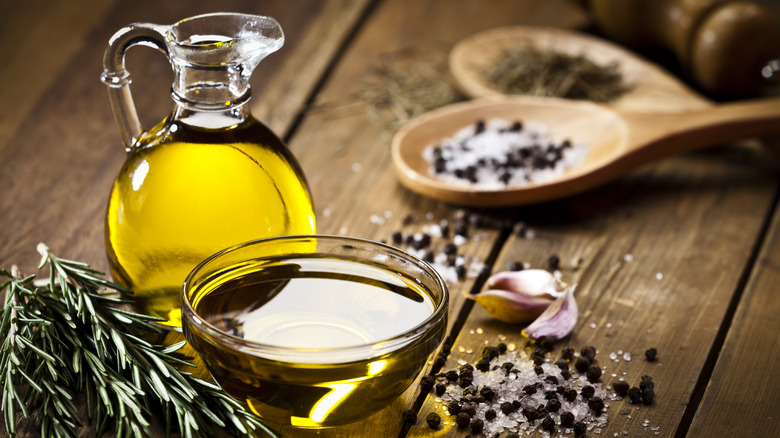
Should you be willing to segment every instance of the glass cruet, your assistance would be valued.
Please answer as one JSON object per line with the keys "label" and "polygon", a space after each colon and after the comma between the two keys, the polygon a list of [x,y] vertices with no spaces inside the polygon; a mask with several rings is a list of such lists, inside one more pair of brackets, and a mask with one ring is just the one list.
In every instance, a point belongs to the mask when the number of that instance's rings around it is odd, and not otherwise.
{"label": "glass cruet", "polygon": [[[127,152],[126,160],[113,185],[108,204],[105,225],[106,250],[114,280],[132,290],[139,311],[165,318],[165,325],[180,327],[180,291],[186,276],[201,261],[220,250],[246,241],[277,235],[315,233],[315,219],[310,193],[300,166],[281,140],[251,115],[248,103],[250,96],[249,78],[260,61],[283,45],[284,35],[277,21],[269,17],[232,13],[214,13],[187,18],[170,26],[136,22],[120,30],[110,39],[105,55],[102,81],[108,86],[110,102]],[[150,130],[142,130],[129,87],[131,80],[124,61],[126,51],[137,44],[156,48],[167,56],[174,73],[172,92],[174,107],[172,113]]]}

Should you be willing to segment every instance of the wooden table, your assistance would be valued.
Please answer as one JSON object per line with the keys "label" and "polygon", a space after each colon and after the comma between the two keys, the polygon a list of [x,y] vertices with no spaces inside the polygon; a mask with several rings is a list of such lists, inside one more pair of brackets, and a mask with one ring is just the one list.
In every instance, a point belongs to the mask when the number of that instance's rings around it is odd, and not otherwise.
{"label": "wooden table", "polygon": [[[589,23],[578,2],[559,0],[434,1],[350,0],[248,1],[107,1],[49,2],[4,2],[0,14],[0,97],[0,266],[19,265],[25,273],[35,272],[37,242],[46,242],[56,254],[106,270],[102,220],[110,186],[125,157],[103,87],[99,80],[103,50],[112,33],[130,22],[172,23],[184,17],[223,9],[275,16],[287,34],[287,46],[263,62],[252,81],[254,114],[287,140],[309,180],[317,210],[319,232],[388,240],[393,231],[417,232],[424,224],[455,216],[460,208],[414,195],[396,182],[390,160],[388,134],[367,117],[360,91],[387,55],[407,51],[444,55],[458,40],[482,30],[506,25],[525,24],[578,28]],[[516,259],[544,269],[551,254],[560,256],[563,279],[576,284],[580,318],[567,344],[577,348],[593,344],[607,370],[637,385],[640,375],[652,375],[657,393],[654,405],[637,407],[624,400],[611,402],[602,436],[780,437],[780,343],[775,341],[780,330],[780,228],[778,159],[759,146],[726,145],[712,150],[668,159],[639,169],[603,187],[573,197],[541,205],[481,211],[494,224],[478,229],[459,251],[499,272]],[[445,368],[455,368],[459,360],[474,362],[485,343],[524,343],[519,327],[496,322],[462,294],[483,289],[484,276],[451,283],[450,336],[455,341]],[[442,412],[433,395],[418,399],[419,387],[415,385],[386,409],[356,424],[326,431],[321,436],[463,436],[467,433],[449,425],[435,433],[423,421],[428,411]],[[169,112],[170,68],[158,52],[138,49],[127,56],[143,126],[151,126]],[[417,425],[403,429],[401,411],[419,408]],[[525,222],[534,238],[512,232],[513,223]],[[659,361],[645,362],[642,353],[649,347],[658,348]],[[607,359],[610,352],[631,352],[632,361]],[[37,436],[34,428],[25,426],[20,436]],[[407,225],[403,219],[414,213],[419,220]],[[303,432],[282,429],[283,435],[300,436]]]}

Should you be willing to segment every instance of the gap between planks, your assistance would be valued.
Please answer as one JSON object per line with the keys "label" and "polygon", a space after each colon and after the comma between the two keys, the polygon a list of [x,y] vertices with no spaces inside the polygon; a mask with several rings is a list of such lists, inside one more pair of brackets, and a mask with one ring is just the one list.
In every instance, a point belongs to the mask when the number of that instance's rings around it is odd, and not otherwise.
{"label": "gap between planks", "polygon": [[681,438],[686,437],[703,398],[725,343],[726,338],[730,330],[738,307],[744,294],[747,284],[755,270],[757,260],[770,228],[774,215],[780,213],[777,208],[780,201],[780,183],[774,194],[772,203],[765,216],[755,240],[749,257],[745,264],[743,270],[725,313],[722,321],[703,366],[680,421],[680,425],[675,434],[675,438]]}
{"label": "gap between planks", "polygon": [[[513,230],[513,226],[516,221],[512,221],[511,224],[506,224],[502,225],[501,229],[489,253],[484,262],[485,270],[484,268],[474,281],[469,291],[472,295],[478,293],[482,288],[492,272],[496,262],[508,239]],[[444,339],[443,344],[453,345],[465,324],[474,306],[474,300],[467,299],[463,303],[452,325],[448,334]],[[410,409],[418,415],[423,406],[428,394],[421,391],[414,400]],[[399,433],[399,438],[403,438],[407,436],[411,426],[410,424],[404,423]],[[430,370],[434,373],[438,370]]]}

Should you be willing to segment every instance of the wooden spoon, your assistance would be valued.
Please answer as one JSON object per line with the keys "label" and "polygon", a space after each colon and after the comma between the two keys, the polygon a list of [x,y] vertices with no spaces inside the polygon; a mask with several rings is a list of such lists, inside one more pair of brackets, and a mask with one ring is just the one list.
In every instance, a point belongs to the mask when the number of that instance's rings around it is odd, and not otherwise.
{"label": "wooden spoon", "polygon": [[[559,99],[526,97],[500,97],[475,100],[446,106],[428,113],[404,126],[392,140],[392,156],[397,176],[402,184],[413,192],[454,204],[473,206],[506,206],[542,202],[581,192],[608,181],[643,164],[669,156],[704,147],[721,144],[749,137],[780,133],[780,99],[776,98],[727,104],[679,113],[652,113],[618,110],[588,102]],[[583,163],[566,171],[561,177],[550,182],[508,187],[501,190],[488,190],[448,184],[431,176],[429,164],[421,154],[425,148],[453,135],[459,130],[480,120],[503,119],[508,121],[539,122],[548,126],[552,137],[587,143],[588,153]]]}
{"label": "wooden spoon", "polygon": [[620,109],[659,112],[666,111],[676,112],[707,107],[711,104],[670,73],[630,51],[606,40],[579,32],[559,28],[536,26],[512,26],[490,29],[473,35],[458,42],[449,53],[449,66],[453,76],[462,92],[472,98],[499,96],[504,94],[492,84],[486,81],[483,72],[487,70],[508,50],[526,47],[534,47],[539,50],[578,56],[582,55],[599,65],[616,64],[623,79],[630,89],[618,99],[606,105]]}

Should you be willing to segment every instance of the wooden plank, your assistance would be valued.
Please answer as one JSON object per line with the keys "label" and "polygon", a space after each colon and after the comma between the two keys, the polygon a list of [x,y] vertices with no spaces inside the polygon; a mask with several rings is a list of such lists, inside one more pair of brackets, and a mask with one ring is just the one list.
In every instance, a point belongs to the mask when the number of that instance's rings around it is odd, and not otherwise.
{"label": "wooden plank", "polygon": [[780,430],[780,419],[776,409],[780,402],[780,381],[777,377],[778,364],[780,360],[780,346],[775,340],[780,327],[780,302],[777,298],[777,287],[780,282],[780,213],[775,211],[765,240],[738,307],[713,373],[687,436],[694,437],[727,436],[776,436]]}
{"label": "wooden plank", "polygon": [[90,42],[86,37],[98,25],[113,2],[93,0],[82,0],[80,7],[74,7],[72,2],[60,1],[33,0],[24,2],[8,2],[2,6],[0,17],[0,40],[7,43],[0,45],[0,59],[4,60],[0,68],[0,92],[3,96],[4,105],[0,106],[0,155],[4,147],[23,120],[30,116],[30,112],[44,93],[52,86],[62,86],[60,72],[67,67],[72,56]]}
{"label": "wooden plank", "polygon": [[[598,350],[599,365],[607,367],[603,379],[605,386],[622,377],[635,387],[643,374],[653,376],[657,401],[651,406],[632,406],[626,400],[610,401],[608,425],[600,430],[601,435],[675,436],[720,326],[762,226],[762,215],[772,207],[777,183],[770,169],[760,164],[771,157],[764,151],[726,149],[679,157],[645,167],[598,190],[554,203],[519,210],[537,236],[532,241],[514,236],[507,242],[494,270],[505,270],[509,261],[520,260],[543,269],[551,253],[561,257],[563,280],[578,284],[576,296],[581,313],[571,337],[560,344],[578,348],[593,344]],[[459,361],[475,362],[485,342],[494,345],[501,341],[522,346],[521,326],[499,323],[476,306],[456,342],[446,368],[456,368]],[[429,396],[418,418],[433,412],[442,413],[441,404]],[[652,347],[659,349],[659,362],[645,362],[643,352]],[[631,353],[632,361],[611,361],[608,355],[619,351]],[[431,431],[420,421],[409,436],[427,436]],[[458,436],[461,432],[449,425],[436,436]],[[575,270],[573,261],[583,259],[582,265]]]}
{"label": "wooden plank", "polygon": [[[420,56],[435,53],[445,56],[450,47],[464,37],[490,27],[524,23],[572,27],[585,23],[582,11],[568,2],[550,2],[546,8],[533,1],[510,1],[492,2],[489,8],[471,1],[437,1],[433,2],[389,1],[377,5],[315,99],[315,108],[308,113],[290,140],[290,148],[300,161],[311,187],[318,216],[318,231],[322,233],[342,234],[378,240],[389,240],[394,231],[401,231],[406,235],[424,231],[426,226],[444,219],[454,222],[458,208],[422,198],[407,191],[396,182],[391,166],[387,133],[372,123],[362,107],[361,88],[375,79],[375,70],[384,59],[402,52]],[[397,436],[401,429],[400,413],[413,403],[417,391],[414,386],[387,408],[358,423],[328,430],[316,431],[280,429],[284,436]],[[493,248],[501,228],[494,225],[476,231],[458,251],[469,259],[483,262]],[[450,325],[454,322],[463,303],[463,293],[472,287],[475,278],[450,283]],[[512,214],[511,210],[491,213],[500,226],[501,219]],[[412,213],[419,218],[416,222],[404,226],[404,219]],[[434,248],[438,249],[448,239],[434,239]]]}

